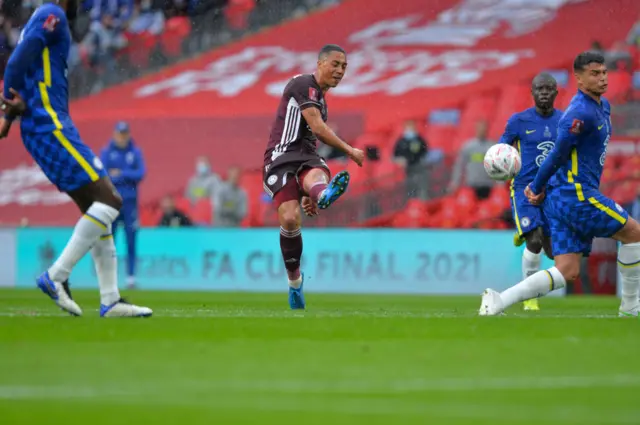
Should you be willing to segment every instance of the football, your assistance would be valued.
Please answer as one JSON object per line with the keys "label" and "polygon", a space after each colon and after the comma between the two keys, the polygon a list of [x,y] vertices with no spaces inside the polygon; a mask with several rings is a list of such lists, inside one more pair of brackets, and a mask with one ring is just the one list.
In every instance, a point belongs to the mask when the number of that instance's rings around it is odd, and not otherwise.
{"label": "football", "polygon": [[517,149],[507,144],[497,144],[489,148],[484,157],[484,167],[486,172],[493,180],[504,181],[512,179],[520,172],[521,166],[521,158]]}

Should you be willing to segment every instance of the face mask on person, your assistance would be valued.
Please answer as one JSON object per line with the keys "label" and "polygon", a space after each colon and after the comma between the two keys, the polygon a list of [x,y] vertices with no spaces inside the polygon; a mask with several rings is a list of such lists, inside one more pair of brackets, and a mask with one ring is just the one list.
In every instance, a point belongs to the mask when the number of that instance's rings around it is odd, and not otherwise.
{"label": "face mask on person", "polygon": [[204,163],[199,163],[196,168],[197,172],[199,175],[203,175],[207,174],[210,170],[210,168],[208,164]]}
{"label": "face mask on person", "polygon": [[411,129],[408,129],[404,131],[404,137],[408,139],[414,138],[417,136],[417,132],[416,131]]}

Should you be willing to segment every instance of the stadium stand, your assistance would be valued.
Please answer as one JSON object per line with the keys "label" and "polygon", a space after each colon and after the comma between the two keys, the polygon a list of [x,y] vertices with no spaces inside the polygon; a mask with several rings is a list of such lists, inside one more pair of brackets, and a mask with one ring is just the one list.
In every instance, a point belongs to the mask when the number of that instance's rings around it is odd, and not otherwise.
{"label": "stadium stand", "polygon": [[[499,19],[486,28],[491,35],[479,45],[474,39],[468,45],[504,51],[500,57],[490,57],[471,46],[453,61],[450,45],[425,40],[432,22],[443,25],[436,10],[418,24],[403,23],[404,36],[363,31],[390,17],[389,12],[373,6],[370,15],[350,19],[365,0],[351,0],[331,9],[303,15],[319,6],[320,2],[284,0],[275,9],[264,2],[240,1],[219,2],[202,12],[174,8],[164,9],[164,29],[155,35],[148,31],[127,36],[127,45],[113,54],[119,71],[108,78],[86,55],[78,66],[74,96],[85,95],[115,84],[119,86],[79,100],[72,106],[82,134],[93,147],[105,142],[114,121],[130,116],[133,130],[148,156],[149,176],[144,185],[141,225],[156,226],[159,215],[159,201],[167,192],[175,196],[180,207],[200,225],[212,223],[211,203],[189,204],[181,198],[196,155],[210,154],[215,169],[223,175],[227,168],[238,163],[244,170],[241,183],[249,198],[249,212],[243,226],[272,226],[277,219],[262,191],[261,173],[258,169],[280,84],[293,74],[313,70],[315,49],[327,38],[345,45],[355,60],[339,90],[329,94],[329,111],[348,141],[361,148],[376,147],[381,158],[360,169],[337,159],[329,162],[333,170],[346,169],[353,173],[349,196],[305,226],[372,226],[509,229],[509,187],[496,185],[486,200],[478,200],[471,189],[464,187],[453,193],[447,192],[452,164],[461,145],[474,135],[477,121],[488,120],[490,140],[497,140],[509,115],[530,105],[529,80],[543,68],[555,74],[561,90],[556,105],[564,109],[577,89],[569,67],[576,52],[589,48],[593,34],[577,29],[567,38],[565,25],[576,15],[587,21],[598,19],[589,5],[623,0],[597,0],[560,6],[551,12],[537,28],[534,24],[521,36],[526,43],[523,47],[501,32]],[[637,171],[640,128],[634,118],[640,109],[640,22],[635,24],[633,13],[622,13],[612,6],[605,9],[620,25],[600,35],[599,46],[604,46],[610,69],[608,97],[615,106],[612,118],[617,137],[610,144],[610,157],[603,178],[603,191],[623,203],[634,202],[640,181]],[[21,146],[14,146],[1,161],[0,183],[9,182],[0,211],[3,222],[17,222],[26,216],[33,223],[64,224],[70,207],[45,191],[20,152]],[[429,154],[424,161],[428,199],[411,199],[404,189],[405,170],[392,160],[394,146],[407,118],[422,123],[418,129],[428,146]],[[430,58],[424,69],[404,65],[378,72],[371,83],[361,79],[371,59],[364,52],[375,52],[378,63],[404,56],[410,62]],[[309,35],[300,30],[319,27],[328,18],[340,31]],[[409,14],[421,10],[420,1],[406,1],[396,14]],[[47,200],[51,213],[42,219],[36,206],[38,197]],[[234,41],[269,25],[277,28]],[[565,42],[551,50],[549,46],[561,36]],[[17,182],[19,173],[31,179],[29,184]],[[518,26],[518,15],[515,11],[508,25]],[[126,84],[118,83],[143,74],[149,75]],[[204,51],[209,52],[188,61],[183,60]],[[452,8],[458,1],[441,2]],[[213,29],[205,22],[220,22]],[[419,75],[423,80],[411,80],[411,75]],[[179,142],[179,154],[171,155]]]}

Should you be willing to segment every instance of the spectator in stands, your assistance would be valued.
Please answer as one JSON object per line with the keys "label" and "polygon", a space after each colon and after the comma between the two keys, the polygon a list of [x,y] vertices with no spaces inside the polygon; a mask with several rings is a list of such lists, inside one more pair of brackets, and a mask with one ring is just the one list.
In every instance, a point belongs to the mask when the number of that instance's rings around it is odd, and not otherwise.
{"label": "spectator in stands", "polygon": [[113,53],[125,47],[127,43],[124,33],[129,24],[133,12],[134,0],[92,0],[92,6],[90,12],[92,22],[88,33],[83,41],[84,46],[90,54],[91,61],[94,66],[102,63],[111,58]]}
{"label": "spectator in stands", "polygon": [[394,152],[394,160],[405,168],[406,174],[407,194],[413,198],[426,199],[428,194],[427,187],[427,182],[428,176],[425,161],[428,152],[427,143],[424,139],[418,132],[416,128],[416,124],[414,120],[410,120],[405,122],[404,130],[402,136],[396,141]]}
{"label": "spectator in stands", "polygon": [[631,54],[627,45],[623,41],[619,41],[614,43],[610,50],[605,51],[605,58],[607,67],[611,70],[631,70],[633,62]]}
{"label": "spectator in stands", "polygon": [[153,35],[158,35],[164,30],[165,18],[162,8],[165,0],[142,0],[141,2],[135,4],[130,23],[128,27],[127,32],[133,35],[141,34],[147,32]]}
{"label": "spectator in stands", "polygon": [[487,139],[488,129],[487,121],[482,120],[477,123],[476,133],[476,137],[470,140],[463,146],[458,155],[454,168],[450,186],[449,188],[450,192],[455,192],[462,186],[468,186],[473,188],[478,199],[485,199],[489,197],[492,187],[497,183],[489,177],[484,168],[484,155],[494,142]]}
{"label": "spectator in stands", "polygon": [[627,43],[630,45],[634,46],[639,49],[640,49],[640,17],[638,20],[631,29],[627,37]]}
{"label": "spectator in stands", "polygon": [[124,228],[127,244],[127,284],[129,288],[135,287],[135,267],[137,260],[136,240],[138,227],[138,186],[145,176],[146,168],[142,152],[135,144],[131,136],[128,123],[122,121],[117,123],[111,140],[101,153],[101,160],[123,200],[123,205],[117,218],[113,223],[112,233],[115,239],[118,228],[122,224]]}
{"label": "spectator in stands", "polygon": [[220,186],[220,179],[218,175],[212,172],[209,160],[204,156],[199,156],[196,161],[196,174],[189,180],[185,195],[186,198],[190,200],[192,204],[197,203],[201,198],[212,199],[214,194]]}
{"label": "spectator in stands", "polygon": [[228,171],[228,179],[222,183],[219,188],[214,194],[213,208],[215,217],[214,221],[214,225],[221,227],[238,227],[247,214],[248,208],[247,194],[243,188],[239,186],[240,176],[240,168],[236,167],[231,167]]}
{"label": "spectator in stands", "polygon": [[593,40],[591,44],[590,50],[596,52],[604,54],[606,52],[605,51],[600,41],[596,40]]}
{"label": "spectator in stands", "polygon": [[163,214],[160,221],[158,225],[162,227],[185,227],[192,226],[191,220],[181,211],[176,208],[175,201],[173,197],[168,195],[162,199],[161,203],[161,207]]}
{"label": "spectator in stands", "polygon": [[[318,154],[326,160],[337,159],[342,159],[346,160],[347,156],[343,152],[328,145],[324,143],[318,143]],[[336,135],[340,136],[339,129],[338,125],[334,122],[332,122],[327,125],[333,130]]]}
{"label": "spectator in stands", "polygon": [[19,37],[18,25],[21,24],[21,6],[19,0],[0,0],[0,71],[3,75],[5,66],[11,53],[16,45]]}

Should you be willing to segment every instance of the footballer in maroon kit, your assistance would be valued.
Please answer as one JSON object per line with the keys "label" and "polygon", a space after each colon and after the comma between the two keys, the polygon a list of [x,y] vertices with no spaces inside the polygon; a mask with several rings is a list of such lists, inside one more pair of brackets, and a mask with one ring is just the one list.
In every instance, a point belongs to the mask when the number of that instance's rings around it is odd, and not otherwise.
{"label": "footballer in maroon kit", "polygon": [[301,232],[301,205],[307,215],[313,216],[318,214],[319,209],[326,209],[344,193],[349,183],[349,174],[345,171],[340,172],[330,180],[331,173],[323,158],[316,153],[317,139],[345,153],[361,167],[364,159],[363,151],[352,147],[340,139],[327,125],[327,107],[324,96],[329,89],[337,86],[343,77],[347,67],[346,52],[338,45],[325,45],[318,55],[317,70],[312,74],[304,74],[293,77],[285,87],[271,132],[264,159],[263,178],[264,189],[272,198],[278,210],[280,226],[280,245],[289,281],[289,304],[292,309],[304,309],[303,276],[299,269],[303,246]]}

